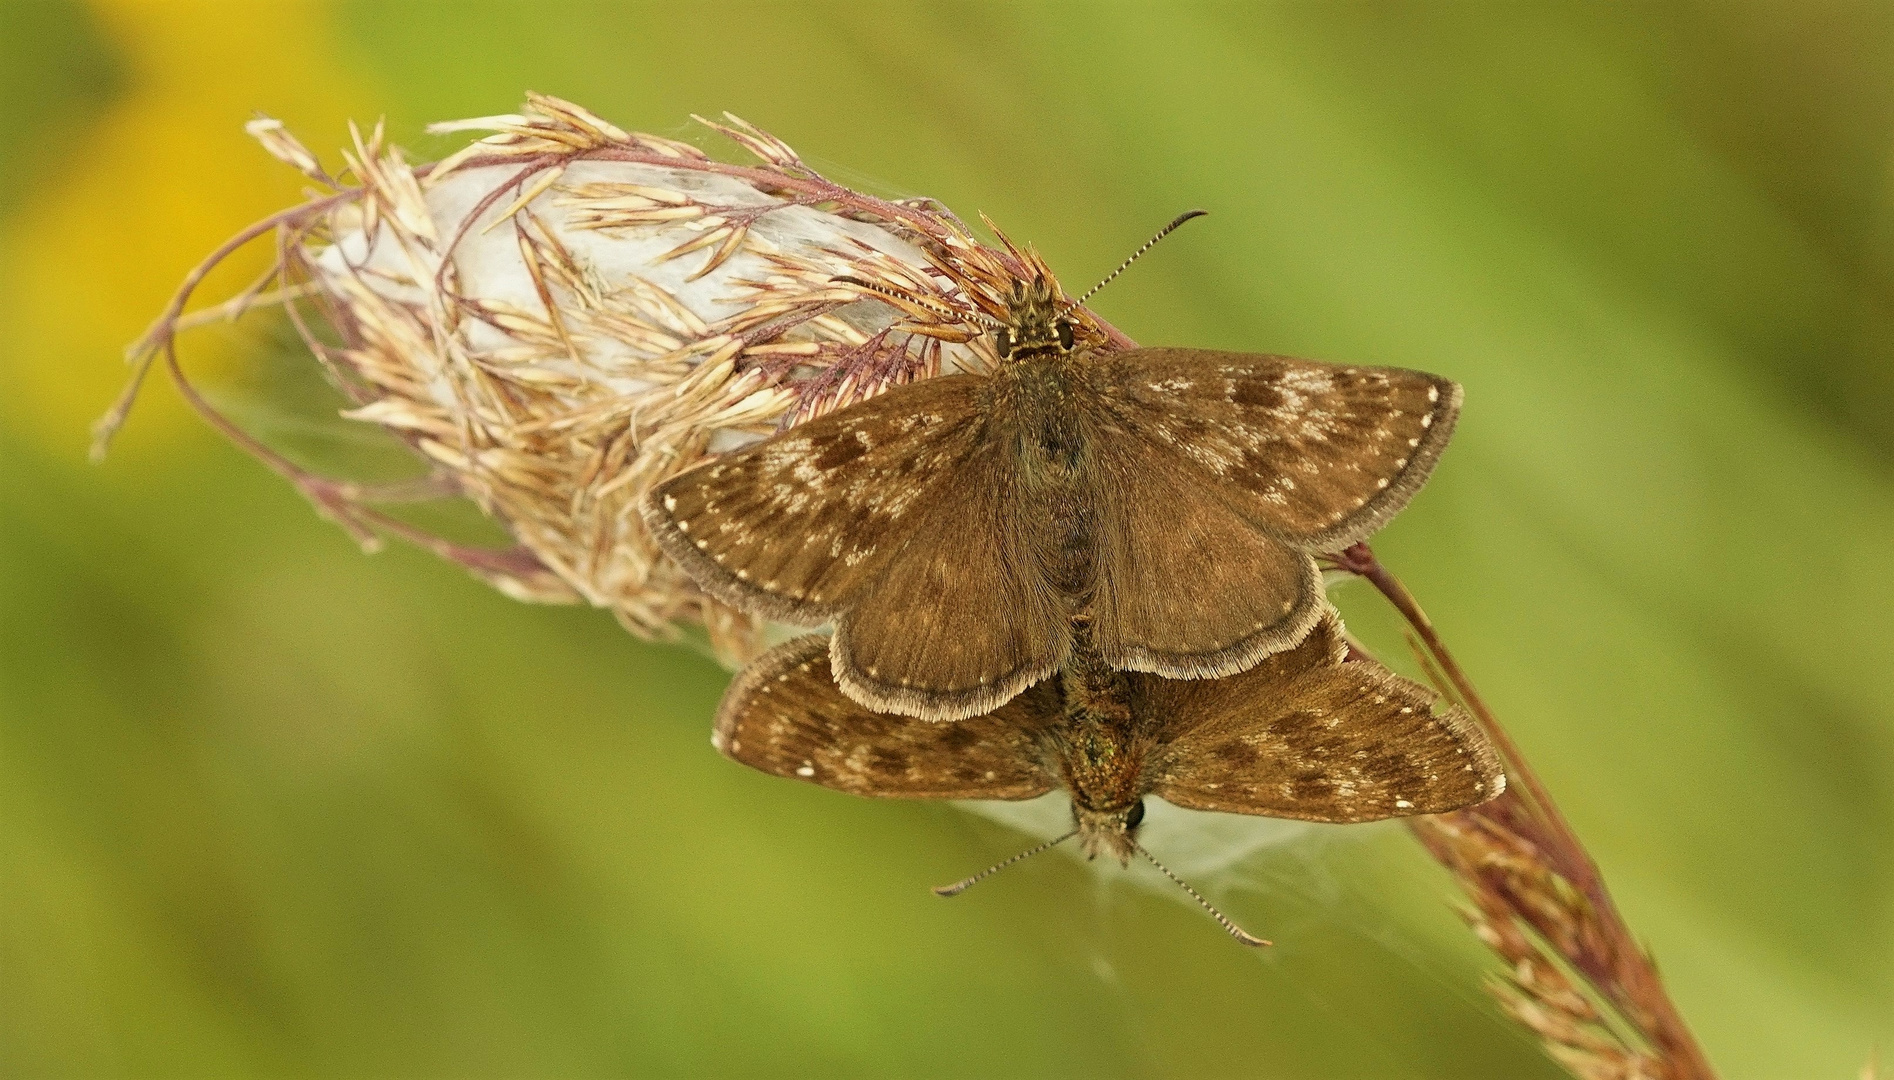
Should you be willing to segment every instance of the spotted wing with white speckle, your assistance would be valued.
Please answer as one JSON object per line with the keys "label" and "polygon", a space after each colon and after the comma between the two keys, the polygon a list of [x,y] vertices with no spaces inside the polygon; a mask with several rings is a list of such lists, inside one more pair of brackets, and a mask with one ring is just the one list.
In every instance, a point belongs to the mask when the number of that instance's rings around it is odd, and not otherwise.
{"label": "spotted wing with white speckle", "polygon": [[771,650],[740,673],[726,693],[717,716],[713,744],[726,756],[758,770],[864,796],[890,798],[1024,800],[1043,794],[1058,784],[1043,764],[1045,732],[1058,718],[1057,691],[1047,683],[1014,697],[997,711],[946,724],[875,712],[846,697],[831,678],[828,639],[809,634]]}
{"label": "spotted wing with white speckle", "polygon": [[1339,823],[1446,812],[1481,803],[1503,791],[1506,782],[1496,752],[1468,714],[1453,705],[1436,712],[1437,694],[1368,660],[1346,661],[1338,618],[1326,615],[1297,648],[1270,657],[1242,674],[1215,681],[1178,682],[1147,676],[1133,677],[1139,712],[1165,725],[1164,741],[1147,766],[1150,791],[1169,802],[1192,809]]}
{"label": "spotted wing with white speckle", "polygon": [[1463,394],[1456,383],[1430,374],[1396,368],[1336,365],[1277,356],[1151,347],[1110,354],[1097,365],[1093,379],[1109,404],[1114,428],[1183,463],[1243,517],[1298,550],[1313,553],[1336,551],[1368,536],[1401,510],[1426,480],[1451,435]]}
{"label": "spotted wing with white speckle", "polygon": [[1039,562],[1032,557],[1050,523],[1047,508],[1021,497],[1017,459],[1001,441],[989,440],[959,464],[952,486],[919,511],[913,538],[854,605],[837,616],[832,651],[836,681],[849,696],[879,710],[935,721],[957,721],[991,711],[1059,668],[1070,652],[1068,601],[1049,586]]}
{"label": "spotted wing with white speckle", "polygon": [[910,539],[924,514],[952,495],[959,469],[981,449],[976,400],[978,377],[960,374],[925,380],[803,424],[760,444],[731,452],[658,484],[645,498],[640,511],[653,537],[706,591],[737,608],[798,625],[819,626],[847,607]]}
{"label": "spotted wing with white speckle", "polygon": [[988,712],[1057,668],[1070,648],[1066,612],[1025,550],[1046,516],[1043,508],[1021,503],[1017,455],[1011,444],[991,436],[979,399],[979,376],[943,376],[897,389],[797,427],[756,446],[724,455],[656,486],[641,506],[646,524],[659,543],[709,593],[740,609],[796,625],[815,626],[834,619],[833,671],[847,694],[875,709],[944,722]]}

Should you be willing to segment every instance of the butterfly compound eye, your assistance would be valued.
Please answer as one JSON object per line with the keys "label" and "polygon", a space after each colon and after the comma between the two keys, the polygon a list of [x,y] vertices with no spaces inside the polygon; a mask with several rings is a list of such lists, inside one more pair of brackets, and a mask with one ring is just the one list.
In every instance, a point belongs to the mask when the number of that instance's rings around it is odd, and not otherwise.
{"label": "butterfly compound eye", "polygon": [[1126,824],[1128,829],[1136,829],[1141,823],[1145,815],[1145,803],[1140,799],[1132,808],[1128,814]]}
{"label": "butterfly compound eye", "polygon": [[1010,357],[1013,346],[1011,334],[1007,328],[1002,327],[995,330],[995,342],[998,355],[1003,359]]}
{"label": "butterfly compound eye", "polygon": [[1070,351],[1074,346],[1074,326],[1070,320],[1061,319],[1056,322],[1056,329],[1060,347],[1063,351]]}

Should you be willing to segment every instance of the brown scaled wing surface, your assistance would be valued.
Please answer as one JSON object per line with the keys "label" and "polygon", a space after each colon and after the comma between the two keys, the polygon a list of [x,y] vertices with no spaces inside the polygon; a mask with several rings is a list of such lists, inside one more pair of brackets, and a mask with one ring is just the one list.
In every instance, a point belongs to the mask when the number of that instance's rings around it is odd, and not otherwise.
{"label": "brown scaled wing surface", "polygon": [[[851,697],[885,711],[946,721],[986,713],[1062,665],[1071,647],[1067,617],[1089,605],[1100,655],[1115,666],[1184,680],[1235,673],[1300,640],[1322,609],[1315,554],[1364,538],[1400,509],[1426,478],[1450,434],[1461,396],[1456,384],[1416,371],[1330,365],[1278,357],[1172,349],[1141,349],[1031,361],[1056,365],[1057,394],[1036,396],[992,392],[1010,374],[945,376],[898,388],[693,469],[656,487],[642,507],[653,536],[708,592],[739,608],[802,626],[834,621],[833,670]],[[1051,584],[1047,537],[1079,550],[1089,584],[1081,596]],[[1036,432],[1054,429],[1079,440],[1075,466],[1054,481]],[[1064,484],[1057,512],[1043,492],[1047,483]]]}
{"label": "brown scaled wing surface", "polygon": [[1334,823],[1350,823],[1455,810],[1486,801],[1504,791],[1505,777],[1494,747],[1463,708],[1441,704],[1435,693],[1368,660],[1344,662],[1347,651],[1338,617],[1329,612],[1298,648],[1271,656],[1243,674],[1222,680],[1175,681],[1145,676],[1133,678],[1134,711],[1163,723],[1162,750],[1147,761],[1148,790],[1169,802],[1187,808]]}
{"label": "brown scaled wing surface", "polygon": [[1041,741],[1058,718],[1057,694],[1047,682],[1018,695],[994,712],[947,724],[870,711],[841,692],[832,677],[827,637],[807,635],[770,650],[739,674],[726,692],[716,718],[712,744],[726,756],[764,772],[807,781],[857,795],[892,798],[1021,800],[1036,797],[1058,785],[1041,764]]}
{"label": "brown scaled wing surface", "polygon": [[[1371,662],[1343,662],[1339,622],[1329,611],[1301,645],[1227,679],[1182,681],[1134,675],[1131,705],[1136,724],[1157,737],[1134,788],[1189,808],[1330,822],[1356,822],[1455,809],[1487,800],[1505,788],[1495,752],[1466,715],[1454,707],[1435,714],[1435,695]],[[870,711],[840,692],[824,662],[824,640],[812,634],[774,649],[737,677],[720,706],[713,742],[726,756],[762,771],[870,797],[1016,800],[1034,797],[1058,785],[1061,755],[1080,753],[1054,679],[1040,683],[993,713],[946,725]]]}
{"label": "brown scaled wing surface", "polygon": [[1018,553],[1025,546],[1015,534],[1023,520],[1007,447],[986,437],[980,400],[984,377],[952,374],[912,384],[805,423],[753,447],[735,451],[664,482],[648,495],[641,510],[654,539],[708,592],[734,607],[794,625],[816,626],[835,619],[835,670],[866,698],[888,710],[946,720],[987,712],[1051,672],[1065,655],[1064,611]]}

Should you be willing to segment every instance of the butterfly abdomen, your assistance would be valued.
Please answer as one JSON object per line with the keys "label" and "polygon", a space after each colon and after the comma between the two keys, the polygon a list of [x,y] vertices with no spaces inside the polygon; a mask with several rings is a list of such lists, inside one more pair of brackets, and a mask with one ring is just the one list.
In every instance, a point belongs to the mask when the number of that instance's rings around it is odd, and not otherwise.
{"label": "butterfly abdomen", "polygon": [[1151,744],[1134,713],[1130,680],[1125,673],[1108,666],[1090,646],[1087,634],[1080,626],[1072,654],[1059,674],[1064,714],[1057,729],[1060,755],[1059,772],[1078,810],[1110,815],[1127,812],[1144,794],[1142,775]]}

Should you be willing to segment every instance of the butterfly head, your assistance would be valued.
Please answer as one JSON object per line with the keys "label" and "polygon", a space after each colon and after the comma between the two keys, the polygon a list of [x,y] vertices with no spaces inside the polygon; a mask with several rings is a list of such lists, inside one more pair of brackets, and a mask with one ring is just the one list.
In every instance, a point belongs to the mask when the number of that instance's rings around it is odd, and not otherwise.
{"label": "butterfly head", "polygon": [[1106,810],[1096,810],[1085,807],[1075,800],[1072,805],[1075,827],[1081,848],[1088,859],[1106,854],[1126,866],[1139,850],[1136,840],[1137,832],[1144,818],[1144,802],[1140,799],[1128,805]]}
{"label": "butterfly head", "polygon": [[1039,355],[1069,353],[1075,346],[1075,326],[1070,314],[1073,305],[1066,301],[1046,276],[1038,275],[1031,282],[1015,279],[1007,305],[1007,315],[994,331],[997,352],[1003,360]]}

